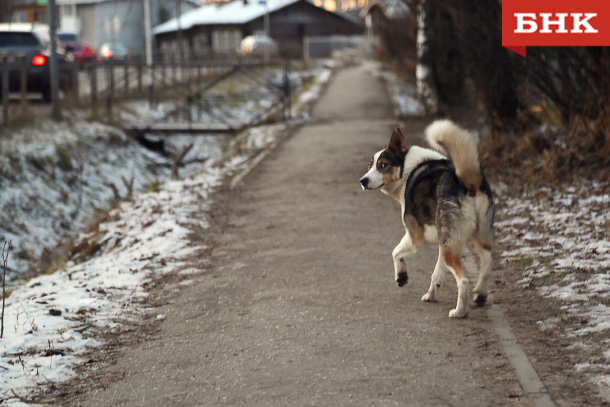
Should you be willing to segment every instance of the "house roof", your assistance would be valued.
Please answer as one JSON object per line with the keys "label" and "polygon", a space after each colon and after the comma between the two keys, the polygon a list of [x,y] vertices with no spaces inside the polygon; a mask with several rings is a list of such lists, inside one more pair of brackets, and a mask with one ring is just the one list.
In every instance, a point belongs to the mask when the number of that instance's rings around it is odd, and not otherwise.
{"label": "house roof", "polygon": [[[57,5],[70,5],[89,4],[102,3],[110,1],[115,1],[113,0],[56,0]],[[198,0],[186,0],[187,3],[191,3],[194,6],[200,6],[202,3]]]}
{"label": "house roof", "polygon": [[[246,5],[242,0],[235,0],[228,3],[206,5],[187,12],[154,28],[152,31],[154,35],[163,33],[177,31],[179,27],[184,30],[200,25],[244,24],[263,16],[267,12],[271,13],[293,4],[300,2],[307,2],[304,0],[267,0],[268,5],[261,4],[258,0],[248,0]],[[345,19],[341,15],[335,14],[339,17]],[[319,10],[327,11],[323,9]]]}
{"label": "house roof", "polygon": [[75,5],[81,4],[85,4],[100,3],[107,0],[56,0],[57,5],[68,5],[77,4]]}

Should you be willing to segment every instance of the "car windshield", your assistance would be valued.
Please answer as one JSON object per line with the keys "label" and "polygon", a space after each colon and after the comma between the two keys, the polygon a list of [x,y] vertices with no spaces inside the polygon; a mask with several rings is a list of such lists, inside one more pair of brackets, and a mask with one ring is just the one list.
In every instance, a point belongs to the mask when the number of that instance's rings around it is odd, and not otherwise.
{"label": "car windshield", "polygon": [[63,42],[78,42],[79,40],[78,36],[76,34],[66,33],[59,33],[58,35],[59,39]]}
{"label": "car windshield", "polygon": [[14,32],[0,32],[0,48],[17,47],[31,47],[40,46],[40,43],[34,35],[30,33]]}
{"label": "car windshield", "polygon": [[109,49],[113,51],[115,53],[126,53],[127,50],[126,49],[122,44],[110,44],[109,47]]}

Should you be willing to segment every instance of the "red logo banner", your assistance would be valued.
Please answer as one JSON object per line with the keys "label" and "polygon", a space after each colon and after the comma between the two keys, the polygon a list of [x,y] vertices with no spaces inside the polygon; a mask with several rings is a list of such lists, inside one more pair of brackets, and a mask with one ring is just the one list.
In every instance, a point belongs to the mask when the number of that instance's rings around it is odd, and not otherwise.
{"label": "red logo banner", "polygon": [[527,46],[610,46],[610,0],[502,0],[502,46],[507,48],[525,57]]}

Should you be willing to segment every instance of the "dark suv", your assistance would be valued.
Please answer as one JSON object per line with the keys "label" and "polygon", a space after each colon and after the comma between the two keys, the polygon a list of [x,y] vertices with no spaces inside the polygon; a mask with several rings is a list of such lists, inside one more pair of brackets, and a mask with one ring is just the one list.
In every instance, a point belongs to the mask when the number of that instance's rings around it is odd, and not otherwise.
{"label": "dark suv", "polygon": [[[51,37],[48,26],[40,24],[4,23],[0,25],[0,67],[7,55],[9,68],[9,92],[18,92],[21,88],[21,76],[22,58],[26,57],[27,83],[27,92],[41,92],[45,101],[51,101],[50,76]],[[70,73],[67,68],[71,60],[57,39],[58,47],[57,51],[59,63],[60,89],[67,90],[70,86]],[[2,69],[0,69],[0,84],[2,83]],[[2,87],[0,86],[0,94]]]}

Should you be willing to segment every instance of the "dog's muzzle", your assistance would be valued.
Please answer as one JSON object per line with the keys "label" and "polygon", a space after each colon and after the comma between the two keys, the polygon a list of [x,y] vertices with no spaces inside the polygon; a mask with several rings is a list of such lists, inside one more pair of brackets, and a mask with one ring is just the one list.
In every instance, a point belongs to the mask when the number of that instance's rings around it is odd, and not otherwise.
{"label": "dog's muzzle", "polygon": [[366,177],[364,177],[360,179],[361,187],[362,185],[363,190],[367,190],[368,189],[369,179]]}

